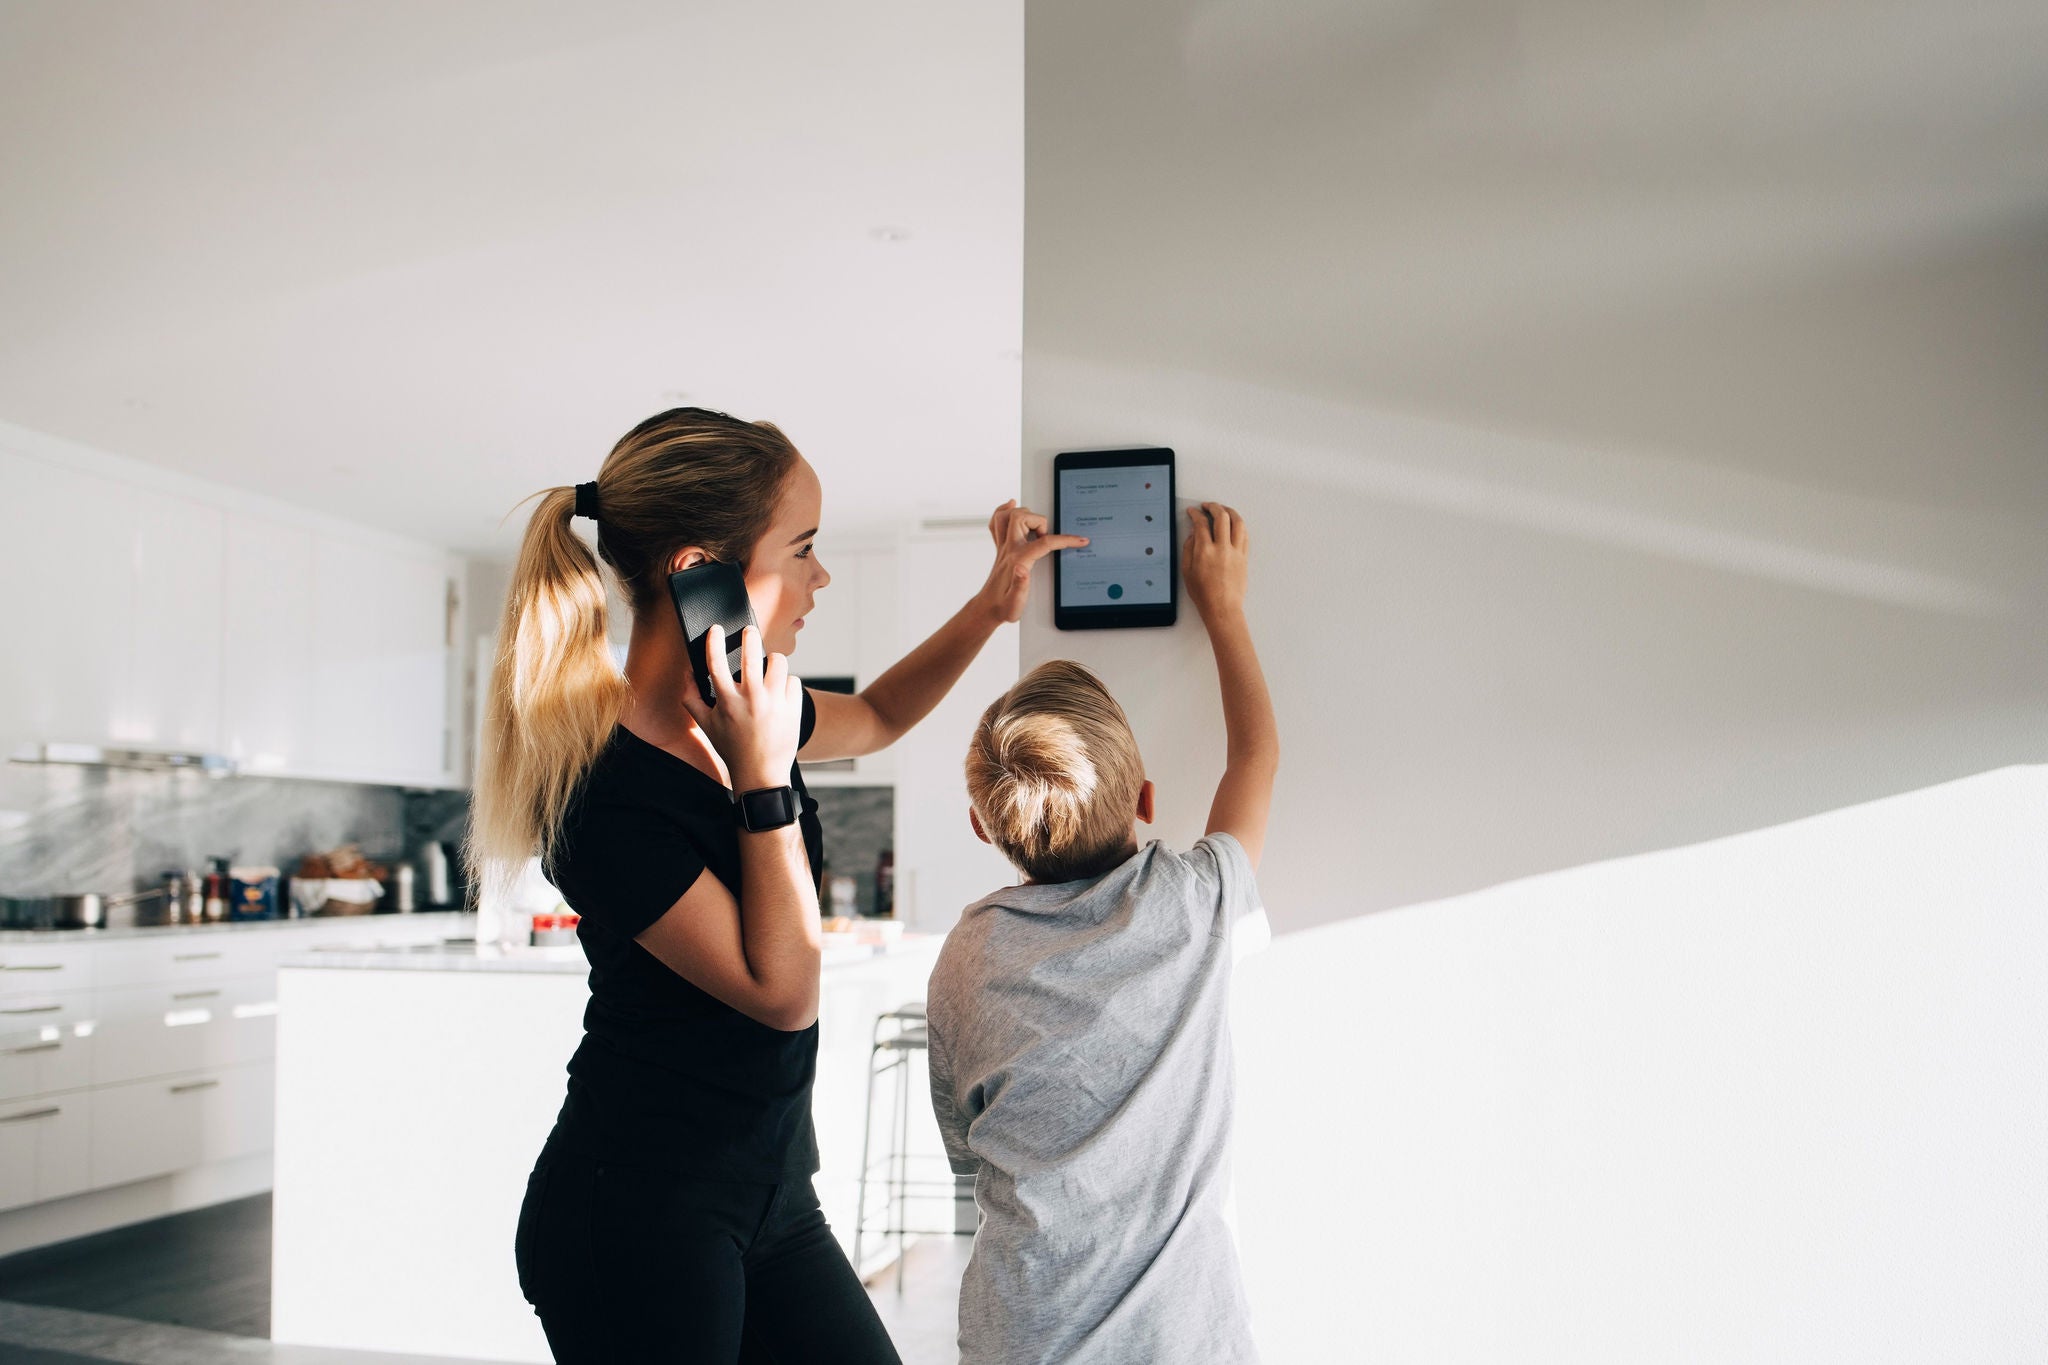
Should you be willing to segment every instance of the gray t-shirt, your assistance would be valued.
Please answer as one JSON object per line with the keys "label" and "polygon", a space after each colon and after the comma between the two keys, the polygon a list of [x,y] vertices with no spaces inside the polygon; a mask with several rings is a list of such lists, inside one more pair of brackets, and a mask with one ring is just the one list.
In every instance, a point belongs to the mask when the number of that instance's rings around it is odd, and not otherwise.
{"label": "gray t-shirt", "polygon": [[954,1171],[973,1175],[982,1220],[960,1293],[962,1365],[1162,1362],[1189,1365],[1256,1361],[1232,1235],[1224,1219],[1234,1092],[1228,1013],[1233,926],[1259,908],[1254,872],[1236,838],[1219,832],[1180,855],[1156,841],[1094,881],[1006,888],[970,906],[946,941],[931,979],[928,1000],[933,1104]]}

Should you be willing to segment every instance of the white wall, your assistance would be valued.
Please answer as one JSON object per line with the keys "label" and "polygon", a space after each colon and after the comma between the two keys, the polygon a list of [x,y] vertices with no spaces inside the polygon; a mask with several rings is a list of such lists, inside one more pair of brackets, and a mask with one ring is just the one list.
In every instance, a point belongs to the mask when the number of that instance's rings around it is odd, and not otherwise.
{"label": "white wall", "polygon": [[[2048,1356],[2048,1131],[2044,820],[2048,760],[2048,301],[2039,131],[2048,125],[2048,30],[2002,0],[1907,0],[1866,10],[1809,0],[1616,14],[1594,3],[1490,7],[1045,1],[1028,11],[1024,497],[1048,502],[1055,451],[1136,443],[1176,448],[1183,495],[1237,504],[1253,533],[1250,612],[1280,715],[1284,760],[1261,881],[1278,940],[1245,968],[1238,1008],[1241,1239],[1260,1341],[1273,1362],[2038,1360]],[[1021,664],[1067,655],[1095,668],[1126,707],[1161,797],[1161,836],[1192,840],[1222,765],[1220,710],[1201,628],[1059,634],[1041,596],[1023,621]]]}
{"label": "white wall", "polygon": [[2015,768],[1688,849],[1583,868],[1286,937],[1239,970],[1237,1011],[1239,1238],[1258,1340],[1271,1362],[1843,1362],[2035,1362],[2048,1358],[2048,854],[2048,767]]}
{"label": "white wall", "polygon": [[[1247,514],[1253,545],[1249,610],[1278,708],[1285,748],[1271,855],[1262,877],[1277,932],[1470,890],[1514,877],[1712,838],[2048,754],[2048,562],[2039,539],[1990,516],[1885,503],[1632,451],[1604,451],[1323,401],[1208,376],[1091,363],[1033,350],[1026,361],[1025,497],[1050,507],[1052,454],[1085,446],[1158,442],[1178,449],[1182,496],[1226,500]],[[1126,708],[1161,796],[1160,835],[1183,844],[1196,836],[1221,766],[1220,710],[1204,634],[1186,602],[1173,630],[1058,633],[1044,592],[1024,619],[1022,665],[1066,655],[1096,668]]]}

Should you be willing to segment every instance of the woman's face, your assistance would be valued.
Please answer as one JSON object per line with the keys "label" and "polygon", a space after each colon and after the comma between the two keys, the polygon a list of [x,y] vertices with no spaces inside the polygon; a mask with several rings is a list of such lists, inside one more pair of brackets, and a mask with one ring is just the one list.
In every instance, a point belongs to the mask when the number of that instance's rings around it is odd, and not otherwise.
{"label": "woman's face", "polygon": [[821,521],[821,484],[813,469],[800,457],[783,485],[781,498],[768,530],[753,548],[745,578],[753,610],[762,630],[766,651],[794,654],[797,635],[813,605],[816,593],[832,580],[814,552],[813,541]]}

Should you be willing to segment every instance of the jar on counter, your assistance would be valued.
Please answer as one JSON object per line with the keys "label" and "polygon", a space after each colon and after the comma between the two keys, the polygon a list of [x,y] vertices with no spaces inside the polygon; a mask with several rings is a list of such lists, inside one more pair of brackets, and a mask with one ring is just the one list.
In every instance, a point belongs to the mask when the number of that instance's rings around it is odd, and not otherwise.
{"label": "jar on counter", "polygon": [[551,947],[574,946],[578,943],[577,928],[580,923],[580,915],[565,908],[554,912],[541,912],[533,915],[530,942],[533,947]]}

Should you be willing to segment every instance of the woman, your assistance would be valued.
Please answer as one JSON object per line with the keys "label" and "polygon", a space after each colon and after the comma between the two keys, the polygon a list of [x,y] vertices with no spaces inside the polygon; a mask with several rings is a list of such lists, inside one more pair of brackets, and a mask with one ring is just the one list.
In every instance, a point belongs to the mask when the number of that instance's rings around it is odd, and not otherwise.
{"label": "woman", "polygon": [[[812,550],[821,507],[818,477],[776,427],[686,407],[646,420],[617,443],[594,482],[544,493],[528,527],[508,597],[487,715],[469,853],[478,876],[502,875],[538,851],[580,922],[592,993],[561,1112],[531,1175],[515,1242],[520,1279],[560,1362],[896,1362],[897,1356],[821,1213],[809,1180],[818,1163],[809,1110],[817,1047],[821,831],[794,760],[852,757],[884,748],[934,708],[999,624],[1020,617],[1036,560],[1081,538],[1048,535],[1045,519],[1009,502],[991,518],[997,556],[987,582],[951,621],[855,697],[803,691],[785,660],[829,575]],[[667,590],[668,574],[712,560],[741,565],[759,628],[745,631],[743,677],[735,683],[714,669],[715,707],[700,699]],[[602,572],[570,522],[588,516],[633,613],[623,678],[608,652]],[[788,787],[788,794],[748,804],[743,827],[735,794]]]}

